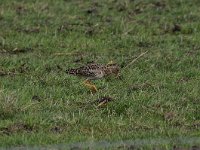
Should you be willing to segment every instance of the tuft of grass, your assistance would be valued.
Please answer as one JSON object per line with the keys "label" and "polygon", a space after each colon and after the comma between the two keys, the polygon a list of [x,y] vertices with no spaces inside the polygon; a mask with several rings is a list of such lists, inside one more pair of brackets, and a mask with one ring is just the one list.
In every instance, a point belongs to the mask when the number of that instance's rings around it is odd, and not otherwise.
{"label": "tuft of grass", "polygon": [[3,120],[9,120],[14,118],[15,116],[20,110],[18,106],[17,98],[11,93],[7,94],[9,93],[5,93],[2,91],[0,91],[0,102],[1,100],[0,107],[0,119]]}

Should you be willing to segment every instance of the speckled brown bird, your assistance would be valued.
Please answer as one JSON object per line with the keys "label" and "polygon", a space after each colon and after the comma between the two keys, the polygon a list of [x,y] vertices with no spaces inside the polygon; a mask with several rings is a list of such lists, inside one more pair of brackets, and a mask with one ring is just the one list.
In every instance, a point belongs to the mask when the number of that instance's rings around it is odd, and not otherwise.
{"label": "speckled brown bird", "polygon": [[113,74],[117,76],[118,76],[120,68],[119,67],[116,63],[109,63],[105,65],[105,64],[90,63],[86,65],[75,69],[70,69],[66,70],[67,73],[72,75],[84,77],[87,79],[84,82],[85,85],[89,87],[92,91],[93,92],[97,92],[97,90],[96,86],[91,83],[91,79],[92,80],[100,79]]}

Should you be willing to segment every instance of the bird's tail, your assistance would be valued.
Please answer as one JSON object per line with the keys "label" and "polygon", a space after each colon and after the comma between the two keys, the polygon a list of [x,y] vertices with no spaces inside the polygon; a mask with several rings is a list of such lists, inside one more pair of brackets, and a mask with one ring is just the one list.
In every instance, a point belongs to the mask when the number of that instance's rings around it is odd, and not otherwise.
{"label": "bird's tail", "polygon": [[78,74],[78,70],[76,69],[70,69],[66,70],[66,72],[67,74],[76,75]]}

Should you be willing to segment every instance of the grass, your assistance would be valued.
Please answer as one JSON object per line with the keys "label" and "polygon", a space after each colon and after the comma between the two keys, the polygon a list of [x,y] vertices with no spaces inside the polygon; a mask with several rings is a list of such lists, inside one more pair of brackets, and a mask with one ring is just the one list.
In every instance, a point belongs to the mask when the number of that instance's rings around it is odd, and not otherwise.
{"label": "grass", "polygon": [[[0,5],[0,118],[0,146],[5,147],[23,145],[40,145],[64,143],[68,143],[89,140],[106,140],[110,141],[143,138],[187,136],[200,136],[200,95],[199,91],[200,85],[200,48],[199,1],[175,0],[157,1],[153,0],[143,1],[120,0],[82,1],[63,0],[59,1],[20,0],[16,1],[1,0]],[[144,51],[148,53],[121,72],[122,80],[111,78],[95,81],[95,85],[99,88],[99,92],[93,95],[81,83],[83,79],[67,75],[64,70],[84,64],[90,61],[95,61],[99,63],[106,63],[112,60],[124,67]],[[109,96],[115,99],[104,107],[98,108],[94,104],[89,105],[87,101],[94,101],[103,96]]]}

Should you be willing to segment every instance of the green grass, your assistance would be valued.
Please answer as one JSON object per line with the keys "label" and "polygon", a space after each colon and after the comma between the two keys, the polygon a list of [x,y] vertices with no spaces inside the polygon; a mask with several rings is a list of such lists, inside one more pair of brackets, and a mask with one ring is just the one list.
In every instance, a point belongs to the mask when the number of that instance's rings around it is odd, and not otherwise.
{"label": "green grass", "polygon": [[[159,2],[154,0],[143,1],[137,0],[133,1],[107,0],[96,1],[66,0],[55,1],[25,0],[12,1],[0,0],[0,121],[0,146],[27,145],[39,145],[76,142],[90,140],[106,140],[110,141],[131,139],[185,136],[200,136],[200,60],[200,15],[199,10],[200,2],[196,0],[168,0]],[[99,63],[106,63],[112,60],[124,67],[141,53],[145,51],[149,52],[128,68],[121,72],[122,80],[111,78],[100,80],[94,82],[99,89],[98,93],[92,95],[82,84],[83,79],[67,75],[59,66],[65,70],[72,67],[76,67],[91,61],[95,61]],[[94,105],[89,105],[87,101],[94,101],[102,96],[109,96],[115,99],[103,108],[98,108]],[[54,55],[57,53],[65,53],[62,55]]]}

